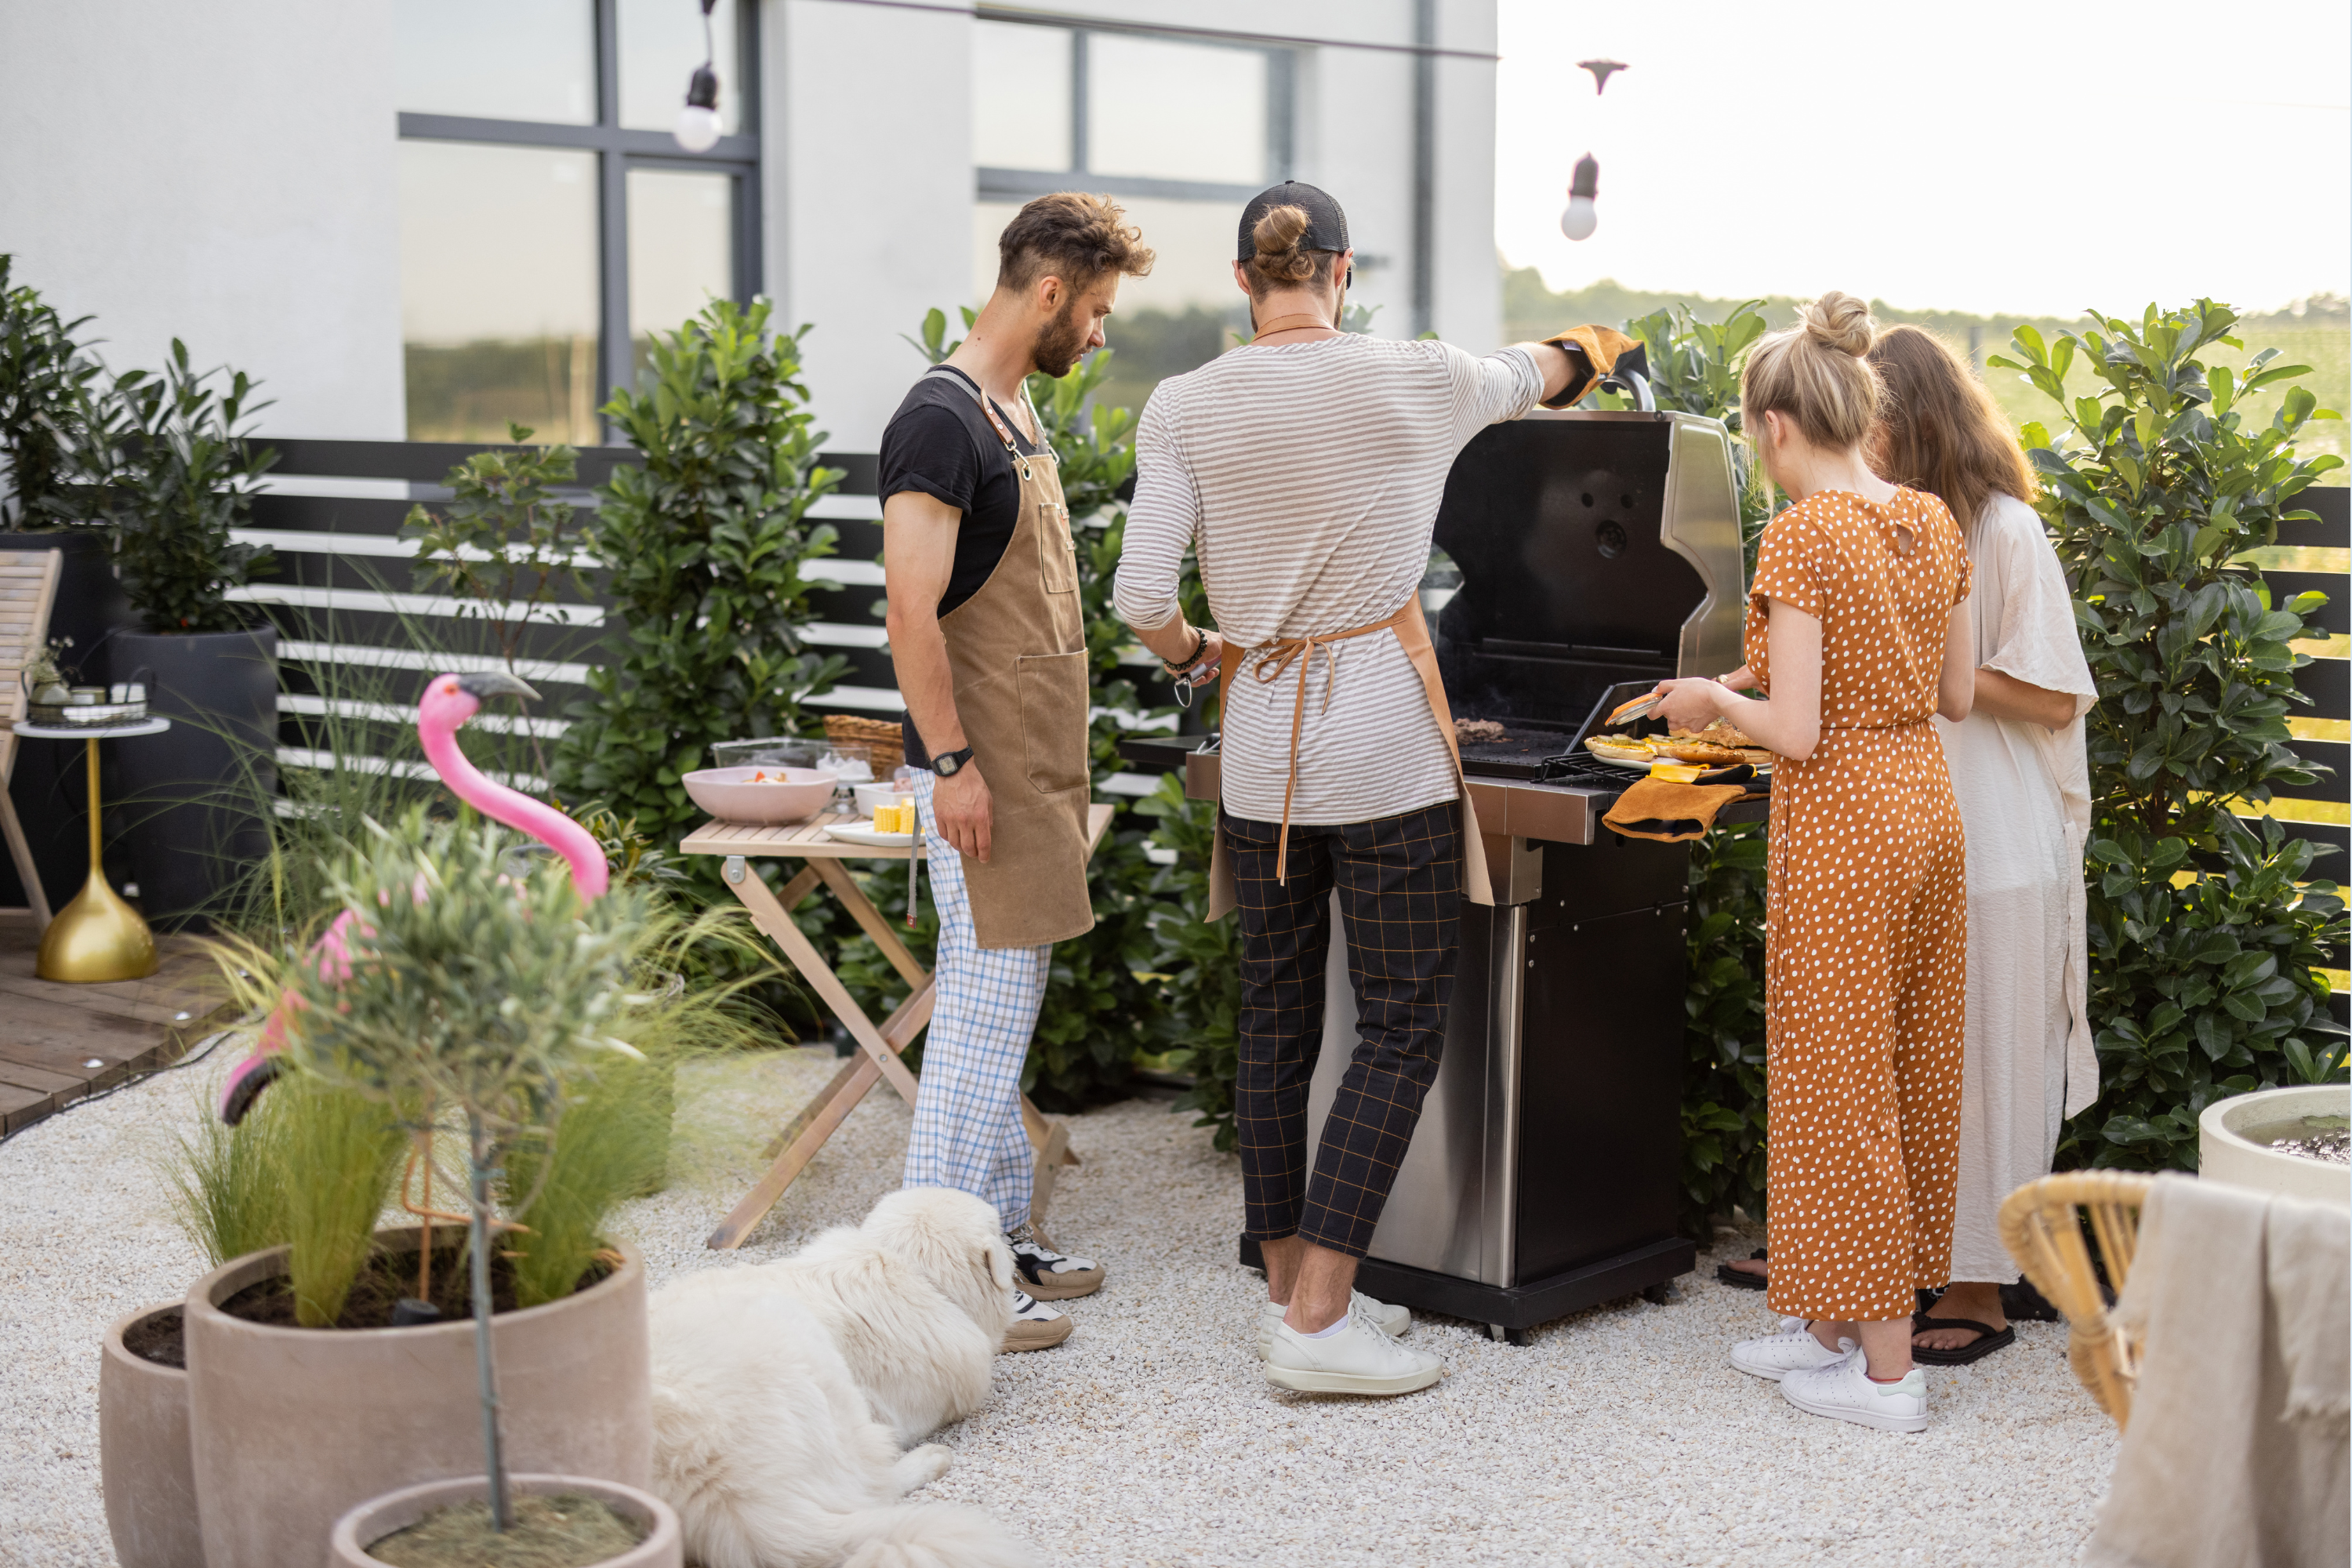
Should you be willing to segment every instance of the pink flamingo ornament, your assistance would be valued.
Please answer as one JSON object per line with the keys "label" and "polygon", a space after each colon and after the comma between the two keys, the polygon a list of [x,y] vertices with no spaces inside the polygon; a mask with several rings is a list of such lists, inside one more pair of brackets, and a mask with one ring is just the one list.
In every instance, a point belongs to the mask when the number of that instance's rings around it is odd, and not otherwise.
{"label": "pink flamingo ornament", "polygon": [[[488,778],[465,756],[455,735],[489,697],[510,694],[536,700],[540,694],[520,679],[501,670],[467,675],[445,673],[431,680],[418,708],[417,729],[425,755],[442,782],[460,798],[488,817],[535,837],[564,858],[583,901],[599,899],[607,889],[610,870],[602,847],[587,830],[557,808]],[[289,1024],[301,1001],[289,991],[272,1010],[251,1055],[230,1073],[221,1093],[220,1116],[234,1126],[247,1113],[263,1089],[283,1071]],[[348,909],[336,917],[310,951],[322,978],[340,985],[352,973],[352,937],[373,934]]]}

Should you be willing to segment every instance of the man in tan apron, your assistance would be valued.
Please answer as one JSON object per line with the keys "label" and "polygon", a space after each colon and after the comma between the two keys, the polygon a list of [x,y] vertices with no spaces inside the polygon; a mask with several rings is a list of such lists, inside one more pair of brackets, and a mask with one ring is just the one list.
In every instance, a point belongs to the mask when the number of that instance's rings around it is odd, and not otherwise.
{"label": "man in tan apron", "polygon": [[[1316,187],[1289,181],[1255,197],[1242,216],[1234,277],[1250,300],[1255,336],[1199,370],[1159,384],[1138,428],[1139,477],[1114,599],[1118,612],[1178,679],[1198,684],[1221,674],[1223,794],[1210,918],[1241,909],[1243,945],[1237,1121],[1250,1235],[1262,1245],[1270,1292],[1258,1329],[1269,1380],[1292,1390],[1403,1394],[1437,1381],[1438,1359],[1397,1342],[1411,1316],[1351,1289],[1437,1068],[1458,944],[1460,900],[1491,902],[1483,852],[1418,595],[1446,475],[1456,454],[1484,425],[1523,415],[1539,400],[1573,401],[1612,363],[1622,338],[1580,329],[1573,353],[1554,343],[1517,345],[1480,360],[1437,342],[1381,340],[1338,331],[1353,255],[1338,202]],[[1337,891],[1348,938],[1360,1037],[1308,1169],[1305,1108],[1321,1036],[1331,898]],[[1179,612],[1178,584],[1186,551],[1195,553],[1217,632],[1192,629]]]}
{"label": "man in tan apron", "polygon": [[998,285],[965,341],[912,389],[886,430],[880,456],[888,630],[898,681],[908,707],[905,735],[940,926],[934,966],[936,990],[903,1182],[967,1190],[996,1205],[1022,1279],[1008,1349],[1041,1349],[1068,1337],[1069,1319],[1043,1301],[1087,1295],[1105,1275],[1092,1260],[1058,1254],[1028,1220],[1034,1163],[1019,1111],[1022,1068],[1046,986],[1052,942],[1087,933],[1094,924],[1087,880],[1090,688],[1073,539],[1055,459],[1024,386],[1029,374],[1063,374],[1102,337],[1121,276],[1148,272],[1152,258],[1114,203],[1066,193],[1029,202],[1003,234]]}

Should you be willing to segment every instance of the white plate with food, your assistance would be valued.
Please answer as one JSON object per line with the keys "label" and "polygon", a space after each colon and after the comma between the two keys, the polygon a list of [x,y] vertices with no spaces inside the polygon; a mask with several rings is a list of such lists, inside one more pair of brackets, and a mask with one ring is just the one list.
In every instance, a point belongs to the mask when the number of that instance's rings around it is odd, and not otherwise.
{"label": "white plate with food", "polygon": [[825,832],[835,839],[867,847],[902,850],[909,847],[914,840],[911,833],[879,831],[866,824],[835,824],[826,826]]}

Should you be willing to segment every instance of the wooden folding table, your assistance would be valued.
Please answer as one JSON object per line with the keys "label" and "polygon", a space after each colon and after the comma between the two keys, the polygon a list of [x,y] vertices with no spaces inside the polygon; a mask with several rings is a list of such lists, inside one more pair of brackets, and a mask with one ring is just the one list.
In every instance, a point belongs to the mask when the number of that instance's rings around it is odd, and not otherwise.
{"label": "wooden folding table", "polygon": [[[880,849],[837,840],[824,830],[831,825],[858,825],[866,820],[855,812],[827,811],[801,823],[775,826],[708,821],[680,842],[682,853],[724,856],[723,879],[748,909],[756,925],[778,945],[806,984],[850,1032],[860,1049],[768,1146],[772,1167],[706,1240],[711,1249],[732,1249],[742,1243],[826,1141],[877,1082],[887,1079],[911,1108],[917,1096],[916,1080],[898,1057],[928,1023],[934,1005],[933,978],[902,942],[891,921],[874,906],[842,863],[850,859],[907,859],[907,851]],[[831,966],[793,921],[790,911],[820,884],[831,890],[911,988],[909,995],[878,1026],[869,1019]],[[1041,1226],[1059,1165],[1080,1163],[1068,1145],[1066,1125],[1045,1119],[1024,1095],[1021,1101],[1025,1131],[1039,1157],[1031,1218]],[[801,859],[806,863],[778,892],[771,889],[748,862],[764,858]],[[1088,841],[1090,850],[1107,829],[1116,807],[1099,803],[1089,807]]]}

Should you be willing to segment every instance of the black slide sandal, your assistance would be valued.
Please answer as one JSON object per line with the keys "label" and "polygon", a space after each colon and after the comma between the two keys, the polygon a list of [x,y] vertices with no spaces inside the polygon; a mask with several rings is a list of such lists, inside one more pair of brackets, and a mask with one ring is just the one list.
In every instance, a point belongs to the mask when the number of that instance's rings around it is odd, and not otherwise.
{"label": "black slide sandal", "polygon": [[1914,1316],[1915,1333],[1951,1328],[1976,1330],[1981,1337],[1958,1350],[1940,1350],[1913,1345],[1912,1355],[1915,1362],[1936,1365],[1965,1365],[2013,1343],[2016,1338],[2013,1326],[1995,1331],[1989,1325],[1973,1320],[1928,1317],[1923,1313]]}
{"label": "black slide sandal", "polygon": [[[1759,1291],[1767,1289],[1768,1280],[1766,1276],[1734,1268],[1729,1263],[1718,1264],[1716,1273],[1719,1281],[1734,1288]],[[1763,1259],[1767,1258],[1767,1249],[1758,1248],[1748,1256],[1753,1259]]]}

